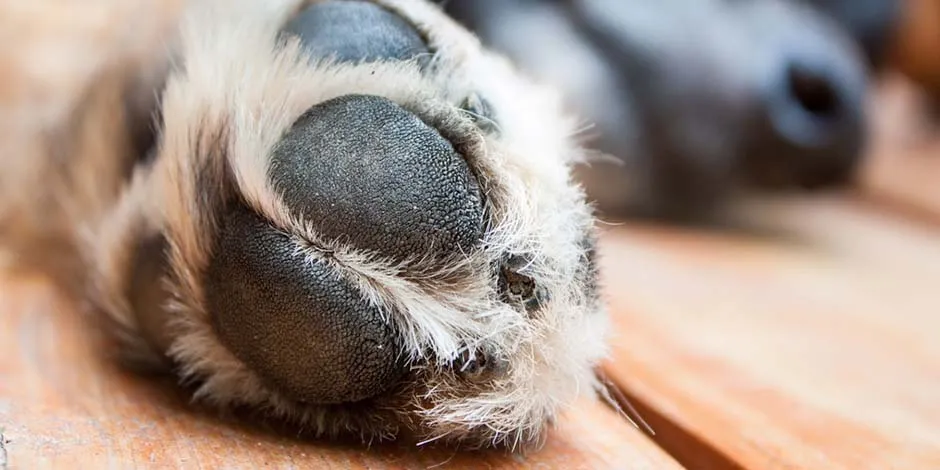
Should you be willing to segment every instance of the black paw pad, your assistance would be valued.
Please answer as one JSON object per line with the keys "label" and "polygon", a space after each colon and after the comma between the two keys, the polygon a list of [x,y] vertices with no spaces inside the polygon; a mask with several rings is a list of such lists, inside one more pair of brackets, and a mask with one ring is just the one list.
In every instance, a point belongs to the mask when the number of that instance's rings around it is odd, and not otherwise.
{"label": "black paw pad", "polygon": [[550,300],[550,295],[544,287],[537,284],[534,279],[525,274],[527,266],[531,261],[528,257],[520,256],[512,256],[505,260],[499,270],[498,281],[498,288],[504,302],[522,307],[528,314],[533,315],[546,305]]}
{"label": "black paw pad", "polygon": [[206,271],[204,283],[207,303],[218,335],[229,350],[276,389],[299,401],[322,404],[350,403],[380,395],[395,385],[408,368],[401,358],[397,336],[378,308],[366,302],[353,284],[343,278],[325,262],[305,258],[292,239],[246,208],[237,206],[222,217],[221,232],[216,251]]}
{"label": "black paw pad", "polygon": [[393,260],[466,252],[482,239],[484,212],[480,189],[466,162],[449,141],[414,115],[391,101],[375,96],[348,95],[315,106],[297,121],[275,149],[269,175],[288,208],[313,227],[327,240],[337,240]]}
{"label": "black paw pad", "polygon": [[429,50],[423,38],[415,28],[399,16],[373,3],[361,1],[331,1],[333,2],[316,3],[302,11],[285,26],[284,33],[295,35],[299,37],[305,49],[312,57],[321,58],[331,57],[342,62],[368,62],[382,60],[408,60],[423,54],[427,54]]}

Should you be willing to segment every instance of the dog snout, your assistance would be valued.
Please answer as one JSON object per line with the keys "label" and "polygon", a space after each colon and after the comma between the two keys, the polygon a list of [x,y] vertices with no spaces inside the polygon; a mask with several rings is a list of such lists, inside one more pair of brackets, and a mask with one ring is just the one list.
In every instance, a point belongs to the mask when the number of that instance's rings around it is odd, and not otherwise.
{"label": "dog snout", "polygon": [[822,189],[839,187],[850,183],[859,165],[866,141],[864,100],[867,92],[867,77],[858,51],[840,37],[834,29],[809,30],[803,37],[789,42],[786,38],[800,35],[800,26],[794,22],[780,32],[778,41],[770,43],[764,53],[771,58],[765,62],[766,71],[756,84],[755,105],[750,109],[746,127],[744,158],[748,182],[767,189],[782,186],[806,189]]}

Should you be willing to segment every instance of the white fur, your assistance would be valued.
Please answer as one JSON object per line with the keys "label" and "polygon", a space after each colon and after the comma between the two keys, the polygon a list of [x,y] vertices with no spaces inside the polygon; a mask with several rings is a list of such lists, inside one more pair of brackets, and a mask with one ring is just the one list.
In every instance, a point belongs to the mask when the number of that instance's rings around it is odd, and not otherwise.
{"label": "white fur", "polygon": [[[159,200],[157,212],[139,211],[165,234],[170,246],[169,285],[175,300],[166,307],[168,326],[175,339],[167,354],[182,365],[183,374],[201,383],[198,396],[220,406],[248,404],[328,433],[350,426],[367,435],[390,436],[400,427],[409,427],[429,439],[453,440],[471,445],[507,444],[513,447],[542,438],[547,423],[581,394],[593,394],[598,385],[592,369],[606,353],[607,316],[578,272],[586,255],[583,240],[593,221],[581,190],[572,180],[571,167],[585,156],[573,141],[578,121],[562,113],[560,98],[555,93],[521,77],[507,61],[483,50],[477,40],[429,3],[419,0],[382,0],[377,2],[401,14],[425,33],[437,55],[429,75],[410,62],[354,65],[309,60],[296,43],[277,44],[277,31],[300,1],[200,3],[183,22],[178,61],[163,94],[164,125],[156,164],[146,183],[147,198],[131,191],[116,211],[133,212],[133,205]],[[224,347],[213,331],[199,280],[212,252],[212,240],[217,231],[212,210],[227,191],[239,194],[249,206],[294,240],[298,250],[311,260],[326,261],[399,325],[410,358],[423,369],[399,408],[365,416],[300,405],[265,386],[258,376]],[[398,103],[441,131],[468,143],[464,155],[479,178],[488,206],[488,230],[480,247],[452,259],[415,259],[397,263],[321,237],[311,225],[292,217],[267,177],[272,149],[291,124],[311,106],[352,92],[379,95]],[[550,303],[532,316],[499,301],[490,267],[512,253],[531,257],[525,273],[552,294]],[[483,348],[508,362],[507,374],[485,384],[463,385],[447,367],[464,349]],[[500,135],[483,135],[457,106],[471,93],[478,93],[493,103]],[[108,254],[108,246],[125,247],[137,231],[118,223],[106,229],[97,262],[106,265],[127,256]],[[125,331],[137,329],[126,301],[113,298],[104,304]],[[122,288],[117,279],[106,279],[99,289],[114,296]],[[440,279],[460,279],[449,285]]]}

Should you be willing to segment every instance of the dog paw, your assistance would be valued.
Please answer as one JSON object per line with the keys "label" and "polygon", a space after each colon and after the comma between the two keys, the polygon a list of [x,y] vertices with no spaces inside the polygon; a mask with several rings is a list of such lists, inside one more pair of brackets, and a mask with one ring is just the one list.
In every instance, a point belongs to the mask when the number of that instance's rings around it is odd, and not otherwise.
{"label": "dog paw", "polygon": [[95,304],[107,315],[130,361],[176,372],[196,386],[196,397],[219,408],[248,407],[324,435],[355,433],[367,439],[413,435],[422,440],[445,440],[465,446],[518,446],[540,442],[550,421],[568,404],[597,385],[592,369],[605,353],[606,314],[598,299],[592,214],[570,172],[583,153],[571,139],[578,123],[564,114],[554,93],[524,79],[434,6],[419,0],[332,1],[277,5],[243,2],[195,10],[183,20],[177,57],[162,89],[154,159],[140,164],[126,192],[95,237]]}

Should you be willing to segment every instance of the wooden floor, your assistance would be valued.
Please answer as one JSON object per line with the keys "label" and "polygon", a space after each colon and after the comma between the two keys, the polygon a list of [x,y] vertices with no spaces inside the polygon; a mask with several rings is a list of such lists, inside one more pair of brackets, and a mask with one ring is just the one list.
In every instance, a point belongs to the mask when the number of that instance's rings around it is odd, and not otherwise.
{"label": "wooden floor", "polygon": [[69,469],[88,468],[424,468],[440,466],[507,468],[618,468],[624,461],[647,468],[680,468],[673,460],[619,416],[599,404],[585,403],[564,420],[544,451],[524,459],[485,454],[457,455],[444,449],[416,450],[384,446],[366,452],[354,446],[305,443],[209,416],[188,408],[185,399],[169,384],[157,383],[123,373],[101,359],[69,306],[57,302],[47,287],[35,280],[4,280],[0,289],[0,300],[4,308],[0,328],[0,429],[3,435],[0,468],[29,469],[48,467]]}
{"label": "wooden floor", "polygon": [[914,96],[908,87],[889,87],[874,101],[878,132],[860,190],[851,193],[755,205],[748,210],[764,230],[750,233],[718,233],[634,224],[606,226],[601,251],[606,296],[616,323],[616,341],[606,371],[653,432],[638,428],[610,408],[597,403],[581,403],[564,417],[543,451],[523,457],[486,453],[457,455],[445,449],[381,446],[368,450],[354,446],[300,441],[198,412],[171,385],[125,374],[100,357],[102,352],[73,309],[39,279],[0,277],[0,470],[42,468],[356,468],[760,469],[940,470],[940,136],[910,118]]}
{"label": "wooden floor", "polygon": [[524,457],[489,454],[456,455],[444,449],[410,449],[384,445],[368,451],[355,446],[302,442],[194,411],[172,386],[126,375],[101,358],[94,342],[71,307],[55,297],[42,280],[6,277],[0,284],[0,468],[512,468],[725,469],[940,469],[940,192],[940,139],[899,137],[888,123],[901,123],[903,91],[884,108],[875,154],[860,192],[762,204],[748,208],[761,231],[721,233],[629,224],[606,227],[601,251],[606,293],[616,323],[615,353],[605,368],[653,432],[639,429],[605,405],[584,402],[567,414],[543,451]]}

